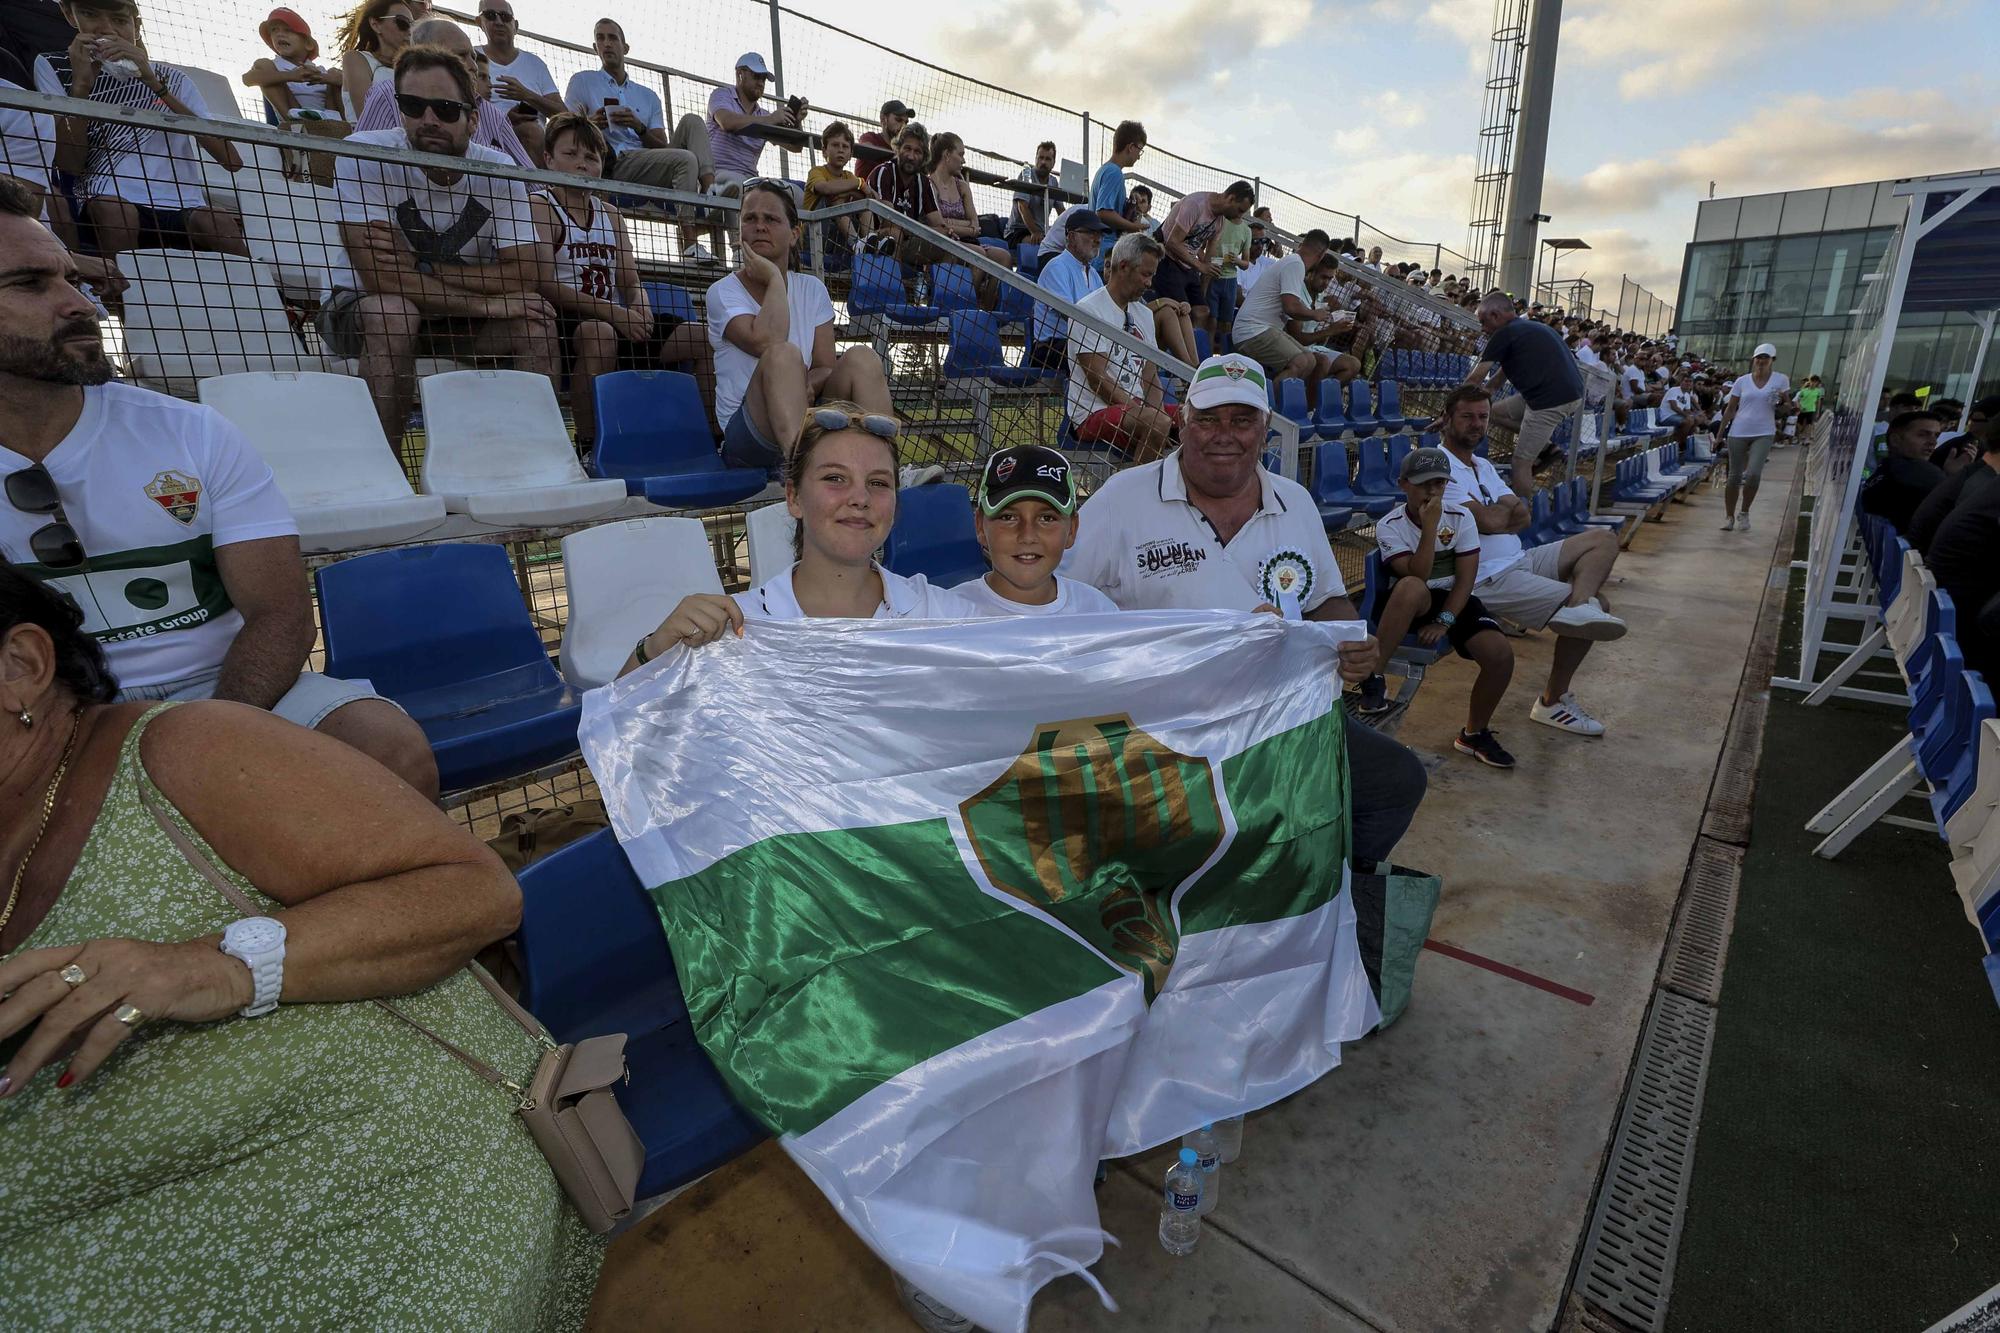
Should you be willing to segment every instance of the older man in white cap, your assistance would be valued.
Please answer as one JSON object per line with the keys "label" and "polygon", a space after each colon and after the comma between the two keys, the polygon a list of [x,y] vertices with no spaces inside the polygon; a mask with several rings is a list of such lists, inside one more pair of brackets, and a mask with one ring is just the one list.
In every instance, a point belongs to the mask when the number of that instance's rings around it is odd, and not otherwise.
{"label": "older man in white cap", "polygon": [[[1245,355],[1227,355],[1203,360],[1188,387],[1179,449],[1154,462],[1129,468],[1108,480],[1080,509],[1078,537],[1060,569],[1064,575],[1095,585],[1123,609],[1190,609],[1277,610],[1315,620],[1360,620],[1345,594],[1344,583],[1313,500],[1305,488],[1260,466],[1268,430],[1268,387],[1264,369]],[[1413,817],[1426,787],[1423,767],[1405,747],[1363,725],[1348,727],[1353,855],[1361,861],[1386,861]],[[1376,643],[1372,638],[1342,645],[1340,673],[1349,683],[1363,680],[1375,666]],[[1428,601],[1428,590],[1414,582],[1410,594]]]}

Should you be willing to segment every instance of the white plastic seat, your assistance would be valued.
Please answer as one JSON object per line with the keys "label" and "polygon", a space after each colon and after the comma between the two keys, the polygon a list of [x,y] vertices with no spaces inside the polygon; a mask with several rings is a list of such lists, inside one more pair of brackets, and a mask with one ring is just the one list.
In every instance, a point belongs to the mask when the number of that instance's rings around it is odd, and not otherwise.
{"label": "white plastic seat", "polygon": [[794,537],[796,523],[783,501],[750,511],[745,515],[751,586],[759,586],[782,573],[794,563]]}
{"label": "white plastic seat", "polygon": [[302,549],[315,553],[388,545],[417,537],[446,521],[445,503],[438,497],[413,493],[390,445],[384,437],[367,386],[358,379],[318,372],[244,372],[201,381],[200,400],[220,412],[241,430],[269,466],[300,527]]}
{"label": "white plastic seat", "polygon": [[1657,484],[1665,484],[1677,490],[1687,487],[1693,479],[1689,474],[1669,474],[1664,471],[1665,451],[1664,447],[1660,449],[1649,450],[1646,455],[1646,473],[1648,481]]}
{"label": "white plastic seat", "polygon": [[1912,548],[1905,553],[1905,563],[1898,597],[1884,612],[1884,634],[1900,669],[1906,670],[1908,659],[1922,638],[1930,593],[1936,589],[1935,576],[1923,565],[1921,556]]}
{"label": "white plastic seat", "polygon": [[614,678],[640,638],[656,629],[685,595],[723,592],[704,525],[698,519],[662,516],[625,520],[592,527],[563,538],[561,545],[569,610],[560,648],[562,675],[578,690],[594,689]]}
{"label": "white plastic seat", "polygon": [[2000,879],[2000,759],[2000,719],[1986,719],[1971,743],[1977,748],[1975,790],[1946,824],[1945,833],[1953,855],[1952,874],[1969,918],[1978,926],[1978,907],[1991,898]]}
{"label": "white plastic seat", "polygon": [[281,170],[259,166],[244,169],[257,172],[258,188],[239,193],[247,245],[254,257],[274,268],[281,288],[294,298],[317,300],[327,295],[332,272],[347,266],[338,228],[338,205],[333,190],[286,179]]}
{"label": "white plastic seat", "polygon": [[314,367],[287,318],[272,273],[257,261],[239,256],[172,250],[138,250],[127,254],[120,264],[132,281],[123,301],[126,348],[133,376],[148,386],[191,397],[201,379],[251,370],[299,371]]}
{"label": "white plastic seat", "polygon": [[421,476],[423,493],[441,496],[449,510],[498,527],[545,526],[584,522],[607,514],[624,503],[627,488],[621,479],[589,479],[580,465],[548,377],[522,371],[481,369],[430,375],[419,380],[426,444]]}

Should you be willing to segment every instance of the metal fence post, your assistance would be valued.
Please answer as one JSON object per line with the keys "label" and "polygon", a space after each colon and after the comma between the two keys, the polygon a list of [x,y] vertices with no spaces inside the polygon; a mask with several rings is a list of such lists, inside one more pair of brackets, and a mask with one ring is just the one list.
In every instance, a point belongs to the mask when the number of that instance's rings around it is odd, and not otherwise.
{"label": "metal fence post", "polygon": [[[1086,111],[1081,114],[1082,126],[1082,144],[1081,161],[1087,182],[1090,178],[1092,170],[1091,160],[1092,116]],[[1088,194],[1088,185],[1086,185],[1086,194]]]}
{"label": "metal fence post", "polygon": [[[782,102],[786,95],[781,34],[781,12],[779,0],[769,0],[770,23],[772,52],[771,63],[777,98]],[[789,151],[781,146],[779,177],[790,178]]]}

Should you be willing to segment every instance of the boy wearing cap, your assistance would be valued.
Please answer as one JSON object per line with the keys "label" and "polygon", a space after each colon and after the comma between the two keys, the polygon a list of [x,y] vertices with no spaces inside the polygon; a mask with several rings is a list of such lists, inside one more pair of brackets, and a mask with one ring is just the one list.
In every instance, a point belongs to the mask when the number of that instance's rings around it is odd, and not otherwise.
{"label": "boy wearing cap", "polygon": [[1481,537],[1470,511],[1443,498],[1452,473],[1450,460],[1441,448],[1414,449],[1404,461],[1399,481],[1406,502],[1377,521],[1375,530],[1382,564],[1395,579],[1421,579],[1430,590],[1429,610],[1412,618],[1406,600],[1391,601],[1393,582],[1385,580],[1378,595],[1380,669],[1361,685],[1360,711],[1367,715],[1388,711],[1383,669],[1411,629],[1426,648],[1445,638],[1459,655],[1477,664],[1466,725],[1454,739],[1454,748],[1492,767],[1510,769],[1515,762],[1490,730],[1490,721],[1511,680],[1514,656],[1500,625],[1471,591],[1477,579]]}
{"label": "boy wearing cap", "polygon": [[1057,566],[1076,539],[1078,497],[1068,459],[1056,449],[1030,445],[997,451],[988,458],[978,492],[975,519],[976,533],[992,567],[990,572],[952,589],[994,615],[1057,615],[1118,611],[1118,606],[1094,586],[1057,575]]}

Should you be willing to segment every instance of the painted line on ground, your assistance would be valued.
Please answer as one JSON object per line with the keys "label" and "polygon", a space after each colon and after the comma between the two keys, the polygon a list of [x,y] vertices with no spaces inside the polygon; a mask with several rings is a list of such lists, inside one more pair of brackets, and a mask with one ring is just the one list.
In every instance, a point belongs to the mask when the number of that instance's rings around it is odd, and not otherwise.
{"label": "painted line on ground", "polygon": [[1523,983],[1583,1006],[1594,1004],[1594,996],[1439,940],[1426,939],[1423,945],[1425,949]]}

